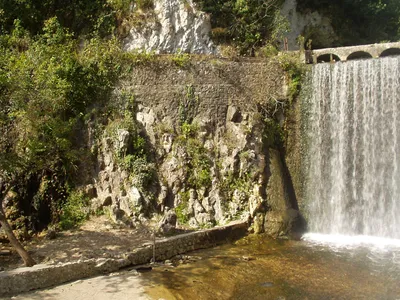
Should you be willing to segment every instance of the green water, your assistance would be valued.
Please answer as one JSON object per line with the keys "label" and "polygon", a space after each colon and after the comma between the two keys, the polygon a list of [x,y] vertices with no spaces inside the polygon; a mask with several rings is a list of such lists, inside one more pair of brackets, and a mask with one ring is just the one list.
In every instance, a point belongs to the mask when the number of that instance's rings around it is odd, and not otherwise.
{"label": "green water", "polygon": [[302,241],[272,240],[262,236],[256,236],[241,240],[234,244],[226,245],[215,248],[193,252],[188,254],[196,259],[188,263],[178,263],[174,266],[166,266],[162,265],[154,268],[151,272],[141,274],[142,278],[146,283],[147,293],[154,299],[295,299],[400,299],[400,265],[395,262],[395,258],[400,258],[400,252],[385,251],[375,252],[368,248],[346,249],[334,249],[327,247],[315,245]]}

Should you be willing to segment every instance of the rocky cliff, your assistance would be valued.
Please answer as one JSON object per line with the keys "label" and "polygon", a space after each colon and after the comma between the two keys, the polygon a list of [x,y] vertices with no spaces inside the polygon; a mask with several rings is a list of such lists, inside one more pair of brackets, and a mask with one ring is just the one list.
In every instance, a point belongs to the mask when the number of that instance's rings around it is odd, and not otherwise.
{"label": "rocky cliff", "polygon": [[[100,134],[99,140],[91,140],[91,147],[97,149],[98,157],[94,179],[86,188],[92,199],[93,210],[104,208],[115,221],[134,226],[135,222],[140,222],[158,212],[163,216],[162,227],[166,232],[177,224],[197,228],[209,227],[236,219],[248,219],[253,222],[256,233],[265,231],[274,236],[284,235],[298,228],[300,219],[296,205],[288,192],[292,187],[285,170],[281,152],[275,149],[271,136],[275,135],[272,117],[269,110],[271,103],[286,103],[286,76],[276,61],[231,61],[208,59],[188,62],[183,68],[170,61],[158,61],[135,68],[115,92],[118,106],[122,116],[120,120],[111,120]],[[145,146],[138,148],[138,142]],[[279,110],[274,105],[275,113]]]}
{"label": "rocky cliff", "polygon": [[147,22],[141,24],[137,24],[131,28],[128,35],[124,40],[124,48],[128,51],[144,51],[148,52],[153,51],[157,53],[175,53],[180,52],[202,54],[215,54],[215,48],[209,36],[211,28],[209,16],[197,9],[191,0],[184,1],[178,0],[154,0],[154,7],[149,11],[142,13]]}

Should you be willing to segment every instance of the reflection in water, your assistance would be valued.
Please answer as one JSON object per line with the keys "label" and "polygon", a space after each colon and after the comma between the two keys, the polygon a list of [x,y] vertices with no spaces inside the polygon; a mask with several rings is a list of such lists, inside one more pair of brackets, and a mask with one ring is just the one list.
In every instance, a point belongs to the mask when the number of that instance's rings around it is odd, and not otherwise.
{"label": "reflection in water", "polygon": [[151,273],[143,274],[143,278],[156,284],[147,292],[156,299],[162,298],[167,299],[400,299],[400,265],[398,261],[400,256],[400,249],[394,250],[375,249],[367,246],[351,247],[334,247],[325,243],[310,241],[299,241],[271,240],[262,236],[255,236],[240,241],[232,245],[227,245],[211,249],[194,252],[190,254],[202,258],[189,264],[180,264],[175,267],[165,266],[153,269]]}

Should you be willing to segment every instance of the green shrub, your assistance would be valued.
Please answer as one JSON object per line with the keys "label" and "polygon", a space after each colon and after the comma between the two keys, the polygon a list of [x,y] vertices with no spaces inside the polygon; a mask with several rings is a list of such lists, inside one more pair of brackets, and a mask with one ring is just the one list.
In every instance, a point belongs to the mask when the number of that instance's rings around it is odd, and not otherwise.
{"label": "green shrub", "polygon": [[278,58],[279,62],[284,71],[286,71],[289,80],[288,85],[289,83],[289,96],[290,100],[292,100],[297,97],[297,96],[300,91],[301,83],[302,79],[305,74],[306,70],[307,70],[305,65],[301,63],[297,55],[290,53],[282,53]]}
{"label": "green shrub", "polygon": [[180,147],[183,147],[188,157],[185,168],[187,175],[186,175],[188,186],[195,189],[208,188],[210,187],[212,182],[211,175],[211,161],[207,154],[207,151],[197,137],[199,126],[195,123],[190,124],[185,122],[182,125],[180,129],[180,134],[177,139],[177,141]]}
{"label": "green shrub", "polygon": [[238,50],[241,55],[252,55],[255,49],[261,46],[267,41],[271,43],[281,42],[282,34],[287,31],[287,22],[280,14],[280,7],[283,1],[279,0],[260,1],[258,0],[231,0],[227,1],[223,0],[197,0],[202,10],[211,14],[211,24],[213,28],[212,35],[213,40],[218,43],[226,43],[231,44]]}
{"label": "green shrub", "polygon": [[88,218],[89,214],[89,199],[80,191],[72,191],[68,197],[66,203],[62,207],[60,219],[60,225],[61,229],[65,230],[77,227],[84,222]]}
{"label": "green shrub", "polygon": [[179,224],[186,224],[189,222],[189,218],[187,214],[187,209],[189,198],[189,191],[183,191],[179,193],[181,200],[181,201],[178,206],[175,207],[175,213],[176,213]]}
{"label": "green shrub", "polygon": [[[65,199],[61,191],[69,183],[73,183],[82,170],[80,166],[91,162],[92,157],[82,140],[82,128],[88,119],[89,108],[95,103],[101,107],[102,102],[109,99],[115,84],[121,73],[122,52],[115,39],[105,40],[94,38],[79,47],[77,41],[69,31],[65,29],[55,17],[45,22],[42,34],[33,38],[21,28],[21,24],[17,21],[11,35],[2,35],[0,46],[0,170],[9,172],[19,179],[21,185],[26,184],[33,195],[28,197],[26,192],[20,192],[21,201],[40,208],[40,202],[58,206]],[[50,207],[51,214],[48,218],[50,222],[58,222],[57,210]],[[52,182],[48,184],[46,189],[39,187],[43,178],[51,178]],[[94,122],[102,122],[97,118],[93,118]]]}
{"label": "green shrub", "polygon": [[154,8],[154,4],[153,0],[136,0],[137,7],[142,10],[150,10]]}
{"label": "green shrub", "polygon": [[179,53],[174,54],[172,58],[172,60],[175,64],[177,66],[181,68],[183,68],[187,67],[190,62],[190,56],[188,53],[184,53],[180,51],[177,52]]}

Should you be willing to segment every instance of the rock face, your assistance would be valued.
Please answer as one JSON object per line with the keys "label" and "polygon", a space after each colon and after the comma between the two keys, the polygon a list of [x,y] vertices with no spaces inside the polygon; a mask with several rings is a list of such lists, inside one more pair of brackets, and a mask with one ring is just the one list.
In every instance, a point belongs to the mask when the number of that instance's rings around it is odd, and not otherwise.
{"label": "rock face", "polygon": [[141,26],[136,26],[130,29],[129,35],[124,39],[124,48],[128,51],[144,51],[148,52],[153,51],[157,53],[175,53],[180,52],[202,54],[214,54],[216,50],[209,37],[211,28],[209,16],[202,12],[197,10],[191,0],[154,0],[154,11],[147,12],[153,14],[153,22],[148,22]]}
{"label": "rock face", "polygon": [[287,34],[289,50],[299,50],[299,45],[297,40],[299,36],[303,36],[306,42],[311,39],[314,46],[326,48],[330,47],[335,44],[337,37],[331,24],[331,20],[329,18],[325,17],[316,11],[302,13],[297,10],[297,0],[285,0],[281,10],[282,15],[286,17],[290,25],[290,32]]}
{"label": "rock face", "polygon": [[[105,130],[99,142],[97,174],[96,180],[86,189],[91,191],[93,206],[106,208],[115,221],[131,225],[150,217],[155,213],[162,213],[158,225],[163,232],[171,232],[177,224],[197,228],[209,227],[239,219],[250,220],[254,223],[254,232],[266,232],[274,236],[286,235],[295,229],[298,215],[296,200],[289,197],[291,182],[287,180],[281,153],[269,146],[266,128],[267,115],[263,115],[267,103],[276,99],[286,102],[285,75],[277,62],[268,61],[236,62],[213,59],[209,61],[192,61],[184,68],[177,67],[173,62],[159,61],[150,66],[137,66],[120,86],[118,94],[131,95],[137,105],[129,114],[130,122],[114,120],[114,129]],[[140,137],[146,140],[146,161],[142,160],[133,149]],[[149,165],[153,166],[155,175],[146,180],[138,180],[148,173]]]}

